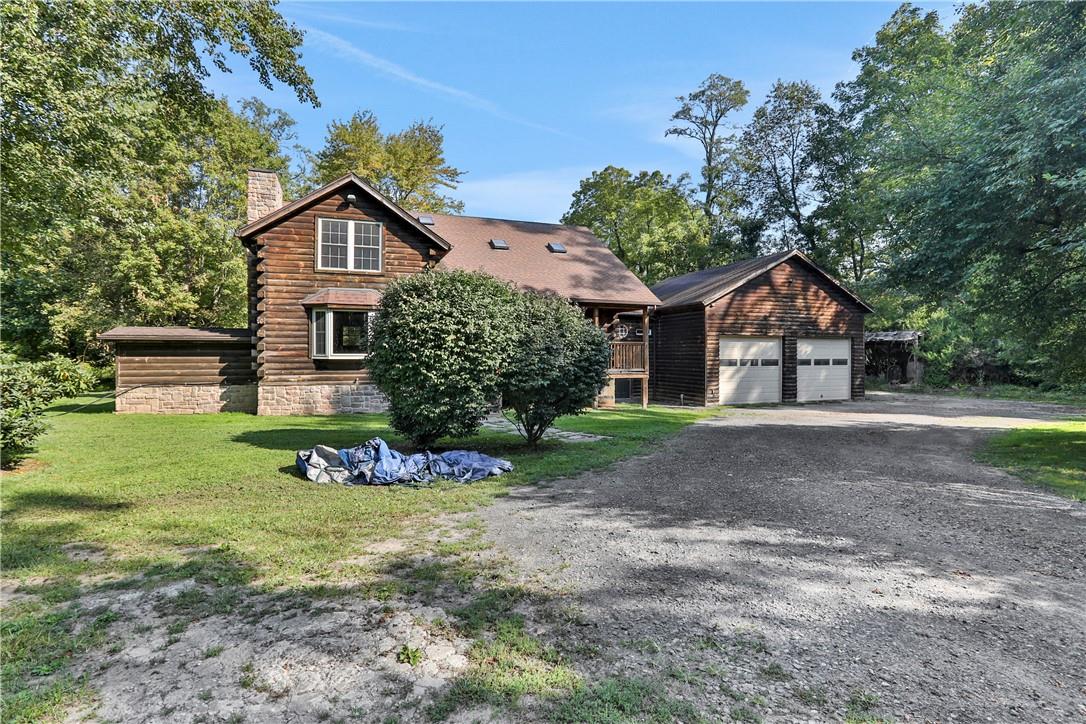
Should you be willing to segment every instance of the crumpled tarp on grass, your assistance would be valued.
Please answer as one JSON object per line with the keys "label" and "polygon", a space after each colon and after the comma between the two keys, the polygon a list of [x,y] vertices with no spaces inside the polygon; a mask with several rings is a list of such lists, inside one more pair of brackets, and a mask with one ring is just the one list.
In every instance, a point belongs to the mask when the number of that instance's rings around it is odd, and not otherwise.
{"label": "crumpled tarp on grass", "polygon": [[427,452],[405,455],[389,448],[386,442],[379,437],[353,448],[336,449],[321,445],[309,450],[298,451],[296,461],[298,468],[309,480],[320,483],[338,483],[346,485],[363,485],[422,484],[431,482],[436,478],[443,478],[465,483],[503,474],[514,469],[511,462],[474,451],[455,450],[437,454]]}

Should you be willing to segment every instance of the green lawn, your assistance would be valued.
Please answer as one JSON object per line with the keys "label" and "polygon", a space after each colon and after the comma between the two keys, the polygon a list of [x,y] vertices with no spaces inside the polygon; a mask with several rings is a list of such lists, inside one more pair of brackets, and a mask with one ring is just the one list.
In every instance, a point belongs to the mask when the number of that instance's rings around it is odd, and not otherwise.
{"label": "green lawn", "polygon": [[[295,451],[322,443],[337,447],[357,445],[378,434],[402,450],[406,444],[387,428],[384,416],[264,417],[233,413],[189,416],[114,415],[107,404],[64,415],[77,404],[69,403],[52,408],[52,428],[21,473],[6,475],[0,500],[4,526],[3,569],[5,578],[70,583],[73,576],[110,569],[133,573],[209,557],[206,546],[218,549],[212,567],[228,562],[257,582],[275,586],[332,581],[345,573],[333,563],[357,555],[370,543],[415,532],[434,514],[472,509],[516,485],[601,467],[645,449],[711,411],[690,409],[622,407],[558,421],[561,428],[608,435],[611,439],[592,443],[542,442],[537,449],[527,448],[515,434],[487,433],[467,440],[443,441],[443,447],[469,447],[512,460],[517,469],[504,477],[467,485],[445,483],[422,489],[399,487],[348,487],[312,484],[299,476],[294,465]],[[73,561],[60,546],[77,542],[101,550],[106,561]]]}
{"label": "green lawn", "polygon": [[[294,465],[295,451],[322,443],[338,447],[357,445],[378,434],[400,449],[406,448],[381,415],[271,418],[240,414],[185,416],[113,415],[108,404],[73,412],[86,399],[56,405],[50,412],[52,428],[19,472],[5,474],[0,495],[3,531],[2,563],[4,580],[39,598],[7,607],[0,625],[4,722],[61,719],[70,704],[89,695],[83,682],[65,673],[73,656],[102,645],[114,612],[82,609],[80,594],[109,587],[150,587],[186,577],[211,585],[226,600],[251,591],[274,589],[313,596],[347,593],[384,599],[401,589],[474,574],[457,555],[461,543],[433,544],[443,562],[424,571],[406,568],[391,582],[387,566],[348,562],[375,542],[396,538],[417,539],[433,527],[436,515],[482,506],[511,487],[604,466],[647,450],[691,422],[720,412],[710,410],[622,407],[558,421],[560,428],[607,435],[609,439],[593,443],[543,442],[533,450],[513,434],[487,433],[467,440],[443,441],[442,447],[469,447],[514,461],[514,473],[472,484],[441,483],[425,488],[316,485],[299,476]],[[530,681],[516,666],[503,674],[502,660],[519,661],[543,644],[514,635],[508,653],[473,666],[474,697],[507,701]],[[461,613],[463,633],[481,637],[475,647],[501,644],[494,631],[519,625],[507,608],[518,599],[497,583],[474,604]],[[562,678],[563,691],[580,680],[544,656],[532,665]],[[510,689],[496,693],[480,686],[493,678]],[[464,698],[463,682],[452,693]]]}
{"label": "green lawn", "polygon": [[979,455],[981,460],[1007,469],[1022,479],[1076,500],[1086,501],[1086,419],[1048,424],[1043,426],[1012,430],[991,438]]}
{"label": "green lawn", "polygon": [[1019,385],[1001,384],[981,387],[973,386],[951,387],[935,387],[924,385],[917,387],[891,387],[880,379],[867,378],[865,384],[868,391],[887,391],[992,399],[1014,400],[1030,402],[1041,402],[1086,407],[1086,390],[1080,386],[1047,390]]}

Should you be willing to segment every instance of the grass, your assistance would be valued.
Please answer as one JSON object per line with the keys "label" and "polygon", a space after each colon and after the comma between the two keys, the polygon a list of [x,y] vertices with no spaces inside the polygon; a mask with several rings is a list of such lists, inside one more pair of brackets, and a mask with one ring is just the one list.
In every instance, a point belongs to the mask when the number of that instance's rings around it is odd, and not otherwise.
{"label": "grass", "polygon": [[478,639],[468,653],[469,667],[467,674],[457,679],[451,686],[429,709],[430,718],[441,721],[459,709],[478,705],[513,706],[525,695],[555,695],[581,687],[581,678],[561,653],[555,648],[545,644],[525,631],[524,620],[517,615],[498,621],[492,636]]}
{"label": "grass", "polygon": [[[467,485],[440,483],[424,488],[317,485],[301,479],[294,468],[294,452],[321,443],[337,447],[352,446],[379,435],[401,450],[409,449],[380,415],[272,418],[232,413],[193,416],[113,415],[108,404],[71,412],[88,398],[59,404],[50,409],[51,428],[25,471],[5,474],[0,499],[4,539],[0,559],[5,579],[22,582],[22,591],[38,594],[40,602],[18,605],[5,612],[2,658],[3,721],[35,721],[46,717],[82,692],[82,684],[54,676],[45,687],[42,676],[63,670],[72,657],[100,643],[99,631],[109,622],[76,629],[75,623],[75,603],[93,575],[97,586],[150,586],[186,578],[211,586],[212,593],[195,588],[172,601],[170,614],[197,617],[234,609],[239,587],[330,595],[348,586],[360,594],[387,601],[408,586],[427,587],[447,576],[440,568],[418,570],[405,582],[352,561],[371,544],[394,538],[419,539],[437,515],[472,510],[503,494],[509,487],[601,468],[644,450],[698,419],[719,412],[694,409],[621,407],[557,421],[560,428],[609,436],[607,440],[585,443],[544,441],[532,449],[514,435],[487,431],[471,439],[444,441],[443,448],[468,447],[511,460],[516,469],[508,475]],[[519,595],[515,589],[495,589],[492,600],[473,603],[461,612],[464,631],[500,631]],[[525,641],[494,639],[508,650],[475,652],[499,669],[508,657],[526,656]],[[529,678],[551,684],[567,675],[545,656]],[[504,690],[534,691],[539,687],[521,682]],[[28,645],[35,637],[55,642],[49,645]],[[499,692],[504,683],[490,681]]]}
{"label": "grass", "polygon": [[871,391],[887,391],[929,394],[963,397],[1041,402],[1080,406],[1086,406],[1086,389],[1076,386],[1041,390],[1040,388],[1021,385],[1001,384],[986,386],[961,386],[939,387],[925,385],[906,387],[890,386],[880,379],[866,378],[865,388]]}
{"label": "grass", "polygon": [[591,686],[580,687],[565,699],[555,705],[550,714],[551,721],[567,723],[606,724],[635,721],[648,722],[682,722],[689,724],[706,721],[693,706],[686,702],[670,697],[662,687],[643,681],[621,678],[604,679]]}
{"label": "grass", "polygon": [[1013,430],[991,437],[978,455],[980,460],[1006,469],[1026,481],[1075,500],[1086,501],[1086,420],[1072,420]]}

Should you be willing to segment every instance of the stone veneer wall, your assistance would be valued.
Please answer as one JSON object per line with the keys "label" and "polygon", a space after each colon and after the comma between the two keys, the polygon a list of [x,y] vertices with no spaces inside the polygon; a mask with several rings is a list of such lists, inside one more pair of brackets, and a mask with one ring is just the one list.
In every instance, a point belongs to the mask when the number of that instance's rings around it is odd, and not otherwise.
{"label": "stone veneer wall", "polygon": [[387,400],[374,384],[298,384],[294,385],[278,384],[260,384],[257,415],[296,415],[383,412],[388,408]]}
{"label": "stone veneer wall", "polygon": [[132,388],[119,394],[115,402],[116,413],[196,414],[200,413],[239,412],[255,413],[257,409],[257,384],[238,384],[234,385],[149,385]]}

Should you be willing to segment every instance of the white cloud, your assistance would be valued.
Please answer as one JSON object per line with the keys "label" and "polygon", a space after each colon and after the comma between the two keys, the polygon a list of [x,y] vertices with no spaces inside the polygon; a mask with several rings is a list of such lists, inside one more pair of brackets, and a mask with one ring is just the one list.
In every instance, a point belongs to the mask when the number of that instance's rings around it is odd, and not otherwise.
{"label": "white cloud", "polygon": [[386,31],[417,33],[426,32],[422,29],[398,23],[317,11],[305,3],[293,3],[283,8],[288,14],[299,13],[313,18],[330,22],[339,25],[349,25],[357,27]]}
{"label": "white cloud", "polygon": [[568,167],[554,169],[517,172],[462,182],[452,195],[465,203],[465,214],[473,215],[557,223],[570,206],[572,195],[581,180],[591,175],[592,169],[583,167]]}
{"label": "white cloud", "polygon": [[499,118],[531,128],[559,135],[568,135],[563,132],[507,112],[494,102],[471,92],[421,76],[407,68],[387,59],[375,55],[335,35],[316,28],[305,28],[307,35],[318,39],[322,42],[315,47],[319,50],[328,49],[343,59],[357,61],[387,76],[410,84],[435,94],[440,95]]}

